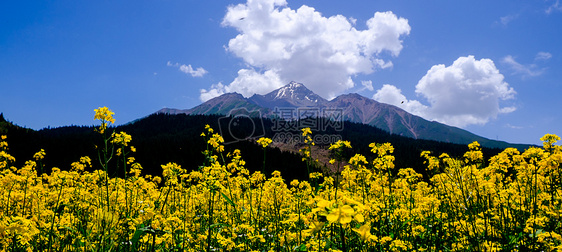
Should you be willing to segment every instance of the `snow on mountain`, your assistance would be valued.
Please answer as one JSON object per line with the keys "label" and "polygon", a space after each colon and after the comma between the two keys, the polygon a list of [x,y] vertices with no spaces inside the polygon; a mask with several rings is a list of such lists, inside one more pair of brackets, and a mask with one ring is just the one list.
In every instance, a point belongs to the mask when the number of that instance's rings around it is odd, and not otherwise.
{"label": "snow on mountain", "polygon": [[276,107],[303,107],[318,106],[328,101],[307,88],[302,84],[293,81],[286,85],[267,94],[263,95],[256,94],[249,98],[249,100],[260,106],[272,109]]}
{"label": "snow on mountain", "polygon": [[214,114],[229,115],[234,109],[244,109],[248,111],[256,111],[261,116],[270,117],[276,109],[291,108],[301,108],[336,109],[341,111],[343,120],[371,125],[391,133],[417,139],[423,139],[462,144],[468,144],[476,140],[483,146],[489,147],[504,148],[511,145],[505,142],[491,140],[476,135],[462,129],[433,121],[429,121],[409,113],[398,107],[376,101],[358,94],[347,94],[341,95],[329,101],[316,94],[300,83],[290,81],[290,83],[265,95],[256,94],[247,99],[236,93],[232,93],[221,95],[193,108],[185,110],[172,109],[166,108],[157,112],[171,114]]}

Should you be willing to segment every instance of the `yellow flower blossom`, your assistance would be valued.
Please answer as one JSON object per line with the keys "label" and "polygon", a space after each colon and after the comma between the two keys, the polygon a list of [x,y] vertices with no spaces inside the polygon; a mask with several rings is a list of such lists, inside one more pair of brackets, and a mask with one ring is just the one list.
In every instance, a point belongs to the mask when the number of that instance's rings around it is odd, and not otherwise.
{"label": "yellow flower blossom", "polygon": [[302,133],[303,138],[304,136],[311,135],[312,133],[311,128],[306,127],[308,128],[303,128],[301,129]]}
{"label": "yellow flower blossom", "polygon": [[324,222],[315,221],[315,222],[310,223],[309,229],[304,230],[303,232],[307,235],[313,235],[320,231],[321,231],[325,224]]}
{"label": "yellow flower blossom", "polygon": [[265,148],[270,144],[272,143],[272,140],[269,138],[262,137],[258,139],[257,142],[260,145],[264,148]]}
{"label": "yellow flower blossom", "polygon": [[358,233],[363,241],[369,241],[373,235],[370,233],[371,227],[369,224],[365,224],[365,225],[360,226],[362,227],[351,229],[355,232]]}
{"label": "yellow flower blossom", "polygon": [[93,110],[95,111],[95,115],[94,120],[101,120],[113,123],[115,122],[115,119],[113,119],[113,115],[116,114],[110,110],[106,107],[98,107],[100,108]]}
{"label": "yellow flower blossom", "polygon": [[384,236],[386,237],[382,237],[379,242],[382,244],[385,244],[393,240],[392,239],[392,238],[388,236]]}
{"label": "yellow flower blossom", "polygon": [[41,149],[41,150],[33,155],[33,158],[38,161],[44,159],[45,155],[45,153],[44,149]]}
{"label": "yellow flower blossom", "polygon": [[351,145],[352,144],[348,141],[343,140],[339,140],[334,143],[330,145],[329,150],[333,150],[347,148],[352,148]]}
{"label": "yellow flower blossom", "polygon": [[[553,144],[560,139],[553,135],[545,135],[543,147],[530,147],[524,151],[508,148],[493,157],[488,157],[477,143],[470,144],[465,154],[431,156],[431,152],[422,152],[421,156],[430,172],[422,175],[423,167],[408,168],[395,166],[392,144],[370,144],[374,156],[355,155],[341,172],[334,173],[322,166],[315,167],[308,178],[287,180],[279,171],[273,171],[270,176],[245,168],[240,150],[234,150],[223,157],[222,138],[207,125],[204,134],[208,149],[204,151],[206,162],[202,166],[182,168],[179,164],[169,162],[162,166],[162,176],[146,175],[134,156],[108,162],[107,169],[99,169],[99,162],[106,153],[101,152],[94,162],[86,155],[67,167],[35,170],[44,155],[43,150],[18,167],[13,166],[15,158],[10,155],[5,136],[0,137],[0,193],[3,197],[0,206],[0,248],[13,251],[56,250],[67,248],[83,251],[267,251],[282,250],[305,251],[504,251],[562,251],[562,237],[559,231],[562,200],[561,174],[562,148]],[[130,136],[120,131],[103,139],[123,155],[127,153]],[[331,146],[332,163],[344,161],[337,153],[348,146],[343,141]],[[100,108],[98,118],[105,125],[111,122],[112,114]],[[312,145],[309,131],[304,132],[307,152]],[[133,176],[123,176],[123,169]]]}
{"label": "yellow flower blossom", "polygon": [[111,123],[112,125],[115,121],[115,120],[112,115],[116,114],[110,110],[106,107],[99,107],[98,109],[94,109],[95,113],[94,120],[100,120],[101,124],[98,130],[100,133],[104,133],[105,129],[107,129],[107,122]]}
{"label": "yellow flower blossom", "polygon": [[128,146],[128,142],[129,144],[132,140],[132,136],[124,132],[119,132],[121,133],[113,133],[111,143],[118,144],[116,145]]}
{"label": "yellow flower blossom", "polygon": [[334,209],[326,216],[328,221],[331,223],[338,223],[343,225],[351,222],[352,218],[351,216],[355,213],[354,212],[353,208],[348,205],[344,205]]}

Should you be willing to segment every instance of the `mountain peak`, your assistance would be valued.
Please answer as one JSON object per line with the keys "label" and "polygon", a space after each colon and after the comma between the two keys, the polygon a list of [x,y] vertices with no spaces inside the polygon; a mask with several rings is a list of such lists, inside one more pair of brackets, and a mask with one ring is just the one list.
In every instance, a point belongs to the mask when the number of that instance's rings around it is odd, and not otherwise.
{"label": "mountain peak", "polygon": [[270,108],[277,107],[302,107],[319,106],[328,101],[310,90],[304,85],[302,83],[298,83],[292,80],[290,83],[265,95],[260,95],[256,94],[249,99],[258,105]]}
{"label": "mountain peak", "polygon": [[[294,81],[291,81],[290,83],[266,95],[267,96],[271,94],[275,94],[275,97],[272,99],[282,99],[286,98],[293,99],[298,99],[304,96],[305,99],[311,97],[307,97],[310,95],[311,96],[318,96],[302,84]],[[316,102],[318,101],[313,101]]]}
{"label": "mountain peak", "polygon": [[350,93],[346,94],[343,94],[335,98],[338,99],[354,99],[363,100],[370,99],[368,98],[363,96],[357,93]]}
{"label": "mountain peak", "polygon": [[306,88],[302,83],[294,82],[296,81],[292,81],[288,84],[284,86],[286,87],[290,87],[291,89],[295,89],[304,87]]}
{"label": "mountain peak", "polygon": [[299,83],[295,81],[290,81],[289,84],[285,85],[288,86],[305,86],[301,83]]}
{"label": "mountain peak", "polygon": [[265,95],[256,94],[249,98],[245,98],[241,95],[236,93],[224,94],[218,97],[211,99],[200,105],[191,109],[185,110],[163,109],[162,113],[176,114],[180,113],[191,114],[212,114],[229,115],[233,109],[244,109],[248,111],[259,111],[262,116],[273,115],[272,109],[297,108],[335,109],[342,120],[371,125],[393,134],[416,138],[455,143],[466,144],[476,141],[487,147],[502,148],[512,146],[504,142],[495,141],[475,135],[465,130],[435,122],[428,121],[418,116],[413,115],[396,106],[378,102],[374,100],[355,93],[341,95],[329,101],[316,94],[302,84],[293,81]]}

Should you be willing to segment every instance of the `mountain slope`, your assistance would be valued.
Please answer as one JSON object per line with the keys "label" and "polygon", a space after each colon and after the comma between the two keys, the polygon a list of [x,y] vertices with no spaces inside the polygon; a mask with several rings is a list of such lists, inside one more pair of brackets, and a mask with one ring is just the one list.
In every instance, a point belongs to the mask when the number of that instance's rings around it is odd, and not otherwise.
{"label": "mountain slope", "polygon": [[317,106],[327,102],[327,100],[314,93],[303,85],[302,83],[291,82],[285,86],[271,92],[265,95],[255,94],[251,97],[248,100],[259,106],[271,109],[273,109],[276,107],[304,107]]}
{"label": "mountain slope", "polygon": [[397,135],[418,139],[432,140],[466,145],[477,140],[483,146],[491,148],[498,148],[515,147],[524,150],[528,145],[520,145],[499,141],[491,140],[474,134],[462,129],[433,121],[429,121],[418,116],[409,113],[402,109],[392,105],[381,103],[358,94],[345,94],[328,101],[314,93],[300,83],[292,82],[265,95],[256,94],[248,99],[237,93],[229,93],[212,99],[194,108],[185,110],[169,109],[161,109],[158,113],[176,114],[229,115],[233,110],[242,109],[249,111],[260,111],[251,116],[273,117],[273,111],[277,108],[293,108],[312,107],[319,110],[328,109],[334,109],[341,111],[343,120],[371,125]]}
{"label": "mountain slope", "polygon": [[[174,114],[203,115],[228,115],[234,110],[245,109],[249,112],[259,111],[263,115],[269,113],[269,109],[264,108],[255,104],[242,96],[241,94],[235,93],[227,93],[209,100],[202,104],[193,108],[184,110],[169,108],[165,108],[158,111],[155,113]],[[259,116],[259,114],[253,114]]]}
{"label": "mountain slope", "polygon": [[419,135],[416,128],[412,124],[412,118],[414,116],[394,106],[378,102],[367,98],[357,94],[347,94],[345,95],[340,95],[326,104],[326,106],[334,108],[339,108],[343,109],[344,119],[349,121],[372,125],[391,133],[404,136],[411,137],[417,139]]}
{"label": "mountain slope", "polygon": [[[223,115],[169,115],[160,113],[147,116],[132,123],[109,128],[109,131],[126,132],[132,136],[131,144],[138,150],[131,154],[143,167],[143,173],[158,176],[162,174],[161,165],[173,161],[188,170],[195,170],[206,161],[202,152],[206,147],[206,138],[199,135],[204,131],[207,124],[218,132],[227,125],[223,124]],[[16,127],[12,128],[6,133],[10,148],[9,153],[16,157],[15,167],[20,167],[40,149],[44,149],[47,154],[42,163],[48,172],[53,166],[65,170],[70,169],[70,164],[85,156],[92,157],[92,169],[101,169],[97,146],[103,145],[103,137],[95,131],[95,126],[67,126],[57,128],[48,128],[37,131]],[[351,142],[353,149],[345,151],[343,154],[347,160],[356,153],[362,154],[370,160],[376,155],[371,152],[370,143],[391,143],[395,149],[395,165],[401,168],[410,167],[423,174],[425,170],[424,159],[419,155],[423,151],[430,151],[437,155],[444,152],[454,157],[462,157],[468,146],[435,141],[409,138],[389,133],[381,129],[369,125],[344,121],[343,131],[336,131],[332,128],[314,133],[320,135],[329,135],[336,134]],[[298,152],[301,145],[282,145],[286,149],[267,148],[266,173],[268,177],[273,170],[279,170],[288,181],[292,179],[308,179],[306,164]],[[239,148],[246,163],[245,167],[253,171],[262,170],[264,149],[252,140],[225,142],[225,154]],[[263,118],[264,128],[263,137],[275,138],[278,132],[273,130],[274,120]],[[118,159],[114,159],[110,166],[109,175],[114,176],[121,174],[122,170],[116,169]],[[321,153],[323,149],[315,149],[312,153],[314,158],[324,158],[324,162],[329,161],[327,152]],[[486,160],[502,150],[497,149],[482,148]],[[240,125],[240,130],[247,131],[252,129],[252,124]],[[222,134],[226,141],[231,131]],[[291,132],[291,134],[300,135],[299,129]],[[273,143],[271,147],[279,147],[279,143]]]}
{"label": "mountain slope", "polygon": [[337,97],[326,104],[325,106],[343,108],[344,119],[350,121],[371,125],[391,133],[416,139],[435,140],[445,142],[463,144],[468,144],[477,141],[483,146],[491,148],[504,148],[512,146],[523,147],[527,147],[527,145],[516,145],[505,142],[491,140],[474,134],[462,129],[456,127],[450,126],[434,121],[429,121],[418,116],[409,113],[402,109],[392,105],[381,103],[357,94],[345,94]]}

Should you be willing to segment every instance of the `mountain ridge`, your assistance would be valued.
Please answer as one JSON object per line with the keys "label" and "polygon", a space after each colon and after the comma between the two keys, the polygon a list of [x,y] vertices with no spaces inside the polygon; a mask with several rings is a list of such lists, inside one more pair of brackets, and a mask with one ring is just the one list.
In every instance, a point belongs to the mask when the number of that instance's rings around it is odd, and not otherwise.
{"label": "mountain ridge", "polygon": [[288,84],[265,95],[253,94],[248,100],[259,106],[265,107],[271,109],[278,107],[300,107],[319,106],[329,101],[320,96],[314,93],[302,84],[293,81]]}
{"label": "mountain ridge", "polygon": [[379,102],[356,93],[343,94],[331,100],[324,99],[310,90],[304,84],[293,82],[264,95],[255,94],[248,98],[236,93],[229,93],[216,97],[190,109],[180,109],[164,108],[155,113],[198,115],[233,115],[231,111],[244,110],[248,113],[253,112],[252,116],[276,118],[278,109],[293,109],[291,115],[298,119],[298,110],[302,108],[316,110],[318,116],[322,116],[322,112],[329,109],[341,112],[341,120],[371,125],[393,134],[419,139],[433,140],[451,143],[468,144],[477,141],[483,146],[491,148],[501,148],[514,147],[521,149],[530,145],[522,144],[513,144],[502,141],[493,140],[482,137],[460,128],[434,121],[430,121],[410,113],[396,106]]}

